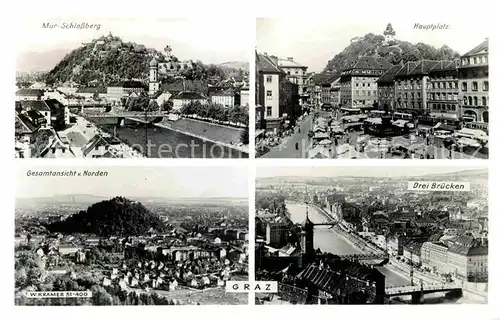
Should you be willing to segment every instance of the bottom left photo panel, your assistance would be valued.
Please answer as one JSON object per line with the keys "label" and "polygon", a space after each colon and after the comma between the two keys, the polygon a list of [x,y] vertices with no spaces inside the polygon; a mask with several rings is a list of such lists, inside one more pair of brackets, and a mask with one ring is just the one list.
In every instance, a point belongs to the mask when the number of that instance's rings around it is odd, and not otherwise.
{"label": "bottom left photo panel", "polygon": [[128,166],[112,167],[20,166],[17,173],[15,212],[15,305],[29,306],[64,305],[225,305],[248,304],[248,293],[226,292],[226,282],[248,280],[249,207],[248,194],[248,170],[244,167],[146,167]]}

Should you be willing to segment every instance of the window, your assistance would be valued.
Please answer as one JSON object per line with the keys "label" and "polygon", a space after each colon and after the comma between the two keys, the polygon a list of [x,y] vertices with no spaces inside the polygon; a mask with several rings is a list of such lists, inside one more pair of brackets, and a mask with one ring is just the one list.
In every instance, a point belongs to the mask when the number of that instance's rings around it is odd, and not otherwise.
{"label": "window", "polygon": [[367,86],[370,87],[370,83],[368,83]]}
{"label": "window", "polygon": [[360,85],[357,83],[355,83],[355,86],[358,87]]}
{"label": "window", "polygon": [[362,86],[365,87],[365,83],[363,83]]}
{"label": "window", "polygon": [[271,90],[267,90],[266,93],[266,99],[271,100],[272,98],[272,92]]}
{"label": "window", "polygon": [[468,103],[469,105],[473,105],[472,101],[472,97],[469,96],[468,99]]}
{"label": "window", "polygon": [[63,148],[61,149],[62,153],[65,153],[65,148]]}
{"label": "window", "polygon": [[290,75],[290,71],[287,71],[287,75]]}
{"label": "window", "polygon": [[475,80],[473,83],[472,81],[472,91],[478,91],[478,84]]}
{"label": "window", "polygon": [[482,106],[487,106],[487,101],[486,97],[482,97]]}
{"label": "window", "polygon": [[474,57],[473,60],[473,64],[477,64],[477,57]]}
{"label": "window", "polygon": [[464,82],[462,84],[462,91],[467,91],[467,84],[468,83]]}
{"label": "window", "polygon": [[272,76],[266,76],[266,82],[268,83],[272,83]]}
{"label": "window", "polygon": [[266,109],[266,116],[271,117],[272,115],[272,108],[271,106],[267,106]]}
{"label": "window", "polygon": [[371,91],[367,91],[367,95],[370,96],[371,95]]}
{"label": "window", "polygon": [[467,97],[464,97],[463,100],[463,104],[466,105],[467,105],[468,99],[467,101]]}
{"label": "window", "polygon": [[478,97],[474,97],[473,99],[475,107],[476,106],[478,105]]}
{"label": "window", "polygon": [[489,83],[488,81],[484,81],[483,84],[483,91],[489,91]]}
{"label": "window", "polygon": [[456,105],[452,105],[451,107],[452,111],[456,111]]}

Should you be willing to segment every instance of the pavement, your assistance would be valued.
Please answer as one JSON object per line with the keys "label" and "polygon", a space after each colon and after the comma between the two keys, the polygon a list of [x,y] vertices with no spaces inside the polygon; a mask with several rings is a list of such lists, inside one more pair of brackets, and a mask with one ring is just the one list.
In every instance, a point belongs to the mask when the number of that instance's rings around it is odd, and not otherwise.
{"label": "pavement", "polygon": [[[269,152],[261,156],[263,158],[306,158],[308,149],[309,140],[308,133],[312,128],[312,115],[307,115],[300,123],[300,133],[297,128],[292,135],[284,138],[281,144],[277,146],[272,148]],[[297,151],[296,147],[297,142],[299,148]]]}

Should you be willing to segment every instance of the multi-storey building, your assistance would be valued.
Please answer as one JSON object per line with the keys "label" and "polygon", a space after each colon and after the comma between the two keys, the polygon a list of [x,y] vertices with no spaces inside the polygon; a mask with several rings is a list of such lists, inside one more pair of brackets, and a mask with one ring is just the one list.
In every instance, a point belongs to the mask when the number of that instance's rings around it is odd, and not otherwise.
{"label": "multi-storey building", "polygon": [[331,84],[330,94],[331,98],[331,103],[333,107],[339,107],[340,103],[340,87],[341,89],[340,82],[340,77],[337,77]]}
{"label": "multi-storey building", "polygon": [[266,243],[272,247],[276,248],[280,248],[286,245],[288,237],[289,227],[288,225],[281,223],[268,223],[266,227]]}
{"label": "multi-storey building", "polygon": [[427,96],[428,92],[427,87],[430,70],[440,61],[430,60],[423,60],[416,62],[407,62],[400,71],[395,74],[395,86],[396,108],[397,112],[405,112],[415,116],[425,114],[428,112],[427,105]]}
{"label": "multi-storey building", "polygon": [[[324,106],[333,107],[337,107],[339,103],[338,102],[339,97],[340,93],[340,85],[339,87],[340,75],[338,74],[325,74],[318,82],[321,88],[321,96],[320,105]],[[332,93],[337,92],[335,99],[333,99]]]}
{"label": "multi-storey building", "polygon": [[488,277],[488,246],[476,245],[470,247],[458,244],[452,244],[448,251],[448,271],[456,277],[463,280],[476,282],[487,281]]}
{"label": "multi-storey building", "polygon": [[240,105],[241,98],[240,94],[233,89],[229,88],[229,89],[218,90],[210,94],[210,100],[212,104],[218,104],[228,108],[231,108],[235,106]]}
{"label": "multi-storey building", "polygon": [[431,117],[440,121],[458,121],[460,117],[459,111],[458,84],[458,60],[453,61],[439,61],[430,71],[427,86],[428,93],[427,96],[427,109],[430,113]]}
{"label": "multi-storey building", "polygon": [[487,130],[489,119],[489,95],[488,66],[489,41],[487,39],[479,45],[462,56],[458,70],[459,76],[459,98],[462,117],[466,121],[465,126],[467,127]]}
{"label": "multi-storey building", "polygon": [[404,67],[401,65],[395,65],[386,71],[377,81],[377,92],[379,104],[379,109],[382,110],[394,111],[395,107],[395,93],[394,78],[395,74]]}
{"label": "multi-storey building", "polygon": [[299,63],[294,61],[293,57],[287,57],[287,59],[278,59],[278,66],[286,73],[286,77],[289,81],[298,86],[299,102],[301,106],[307,101],[308,96],[306,86],[308,76],[306,72],[308,67]]}
{"label": "multi-storey building", "polygon": [[257,78],[256,91],[258,95],[255,103],[264,107],[264,121],[263,128],[273,133],[278,134],[282,129],[286,121],[292,121],[298,117],[298,85],[293,83],[286,78],[287,74],[278,64],[279,59],[275,56],[270,56],[266,54],[260,54],[256,53],[256,58]]}
{"label": "multi-storey building", "polygon": [[433,268],[437,271],[442,273],[446,272],[448,267],[447,262],[448,261],[447,254],[448,249],[446,245],[442,243],[425,242],[421,248],[421,256],[420,260],[423,265]]}
{"label": "multi-storey building", "polygon": [[341,105],[345,108],[351,108],[370,109],[378,104],[377,87],[377,79],[393,66],[385,59],[380,57],[361,57],[350,66],[344,69],[341,73],[341,77],[340,81],[341,85]]}

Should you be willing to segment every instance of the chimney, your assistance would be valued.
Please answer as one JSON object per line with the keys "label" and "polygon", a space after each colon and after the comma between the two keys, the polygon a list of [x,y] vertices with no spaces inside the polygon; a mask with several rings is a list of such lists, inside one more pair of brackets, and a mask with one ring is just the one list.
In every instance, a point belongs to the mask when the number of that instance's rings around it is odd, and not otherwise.
{"label": "chimney", "polygon": [[293,61],[293,57],[287,57],[288,62],[289,61]]}

